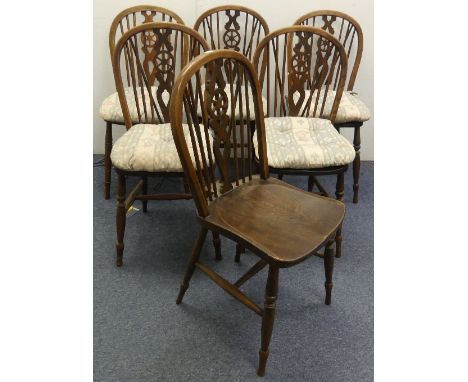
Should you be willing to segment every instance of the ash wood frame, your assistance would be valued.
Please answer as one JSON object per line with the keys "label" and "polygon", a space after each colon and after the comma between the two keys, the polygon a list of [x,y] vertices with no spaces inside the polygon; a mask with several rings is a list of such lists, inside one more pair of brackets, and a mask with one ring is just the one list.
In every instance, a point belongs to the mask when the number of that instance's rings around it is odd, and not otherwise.
{"label": "ash wood frame", "polygon": [[[117,32],[120,30],[122,38],[124,33],[137,25],[136,13],[151,12],[151,19],[159,13],[164,23],[166,16],[170,22],[175,22],[185,26],[184,20],[174,12],[166,8],[150,5],[139,5],[125,9],[115,16],[110,28],[109,35],[109,48],[111,60],[115,49]],[[113,121],[106,121],[104,163],[105,182],[104,185],[104,197],[106,200],[110,199],[111,173],[112,165],[110,157],[113,143],[113,138],[112,125],[125,125],[125,121],[124,123]]]}
{"label": "ash wood frame", "polygon": [[[246,175],[242,173],[242,182],[239,178],[239,172],[235,171],[237,188],[233,189],[231,181],[223,171],[227,164],[216,162],[221,170],[222,187],[218,196],[214,172],[210,175],[206,170],[208,161],[206,152],[211,153],[211,147],[205,149],[201,143],[201,149],[190,153],[182,126],[185,108],[190,130],[194,124],[196,130],[190,133],[193,148],[196,140],[200,141],[203,133],[199,131],[204,125],[205,135],[207,128],[207,116],[203,117],[202,126],[199,118],[189,117],[196,114],[197,108],[191,104],[196,96],[203,97],[200,88],[199,69],[222,60],[231,60],[236,62],[238,67],[242,67],[252,90],[259,151],[258,165],[260,172],[260,183],[267,185],[269,178],[269,169],[267,161],[265,130],[259,83],[252,63],[242,54],[229,50],[216,50],[199,55],[181,71],[175,83],[170,106],[170,120],[175,143],[194,198],[198,213],[198,220],[201,226],[199,234],[195,242],[177,298],[176,303],[180,304],[188,288],[190,280],[196,268],[204,273],[226,292],[257,314],[262,317],[261,342],[259,357],[258,376],[264,376],[269,352],[269,346],[275,318],[279,269],[295,265],[314,255],[324,259],[325,271],[325,304],[331,304],[332,277],[334,260],[333,247],[333,237],[340,228],[344,215],[344,205],[340,202],[314,195],[272,178],[271,182],[297,191],[310,201],[341,206],[343,213],[339,218],[335,216],[330,228],[317,244],[303,255],[293,260],[273,256],[258,242],[243,237],[232,230],[215,223],[212,217],[214,204],[223,198],[233,196],[233,191],[237,191],[253,182],[250,176],[245,180]],[[235,282],[231,283],[199,261],[200,255],[208,230],[224,235],[252,251],[260,260]],[[263,309],[238,288],[267,265],[269,269],[265,292],[265,300]],[[215,155],[221,140],[230,143],[230,137],[226,138],[226,128],[235,124],[235,118],[225,119],[226,111],[222,114],[218,112],[216,121],[210,126],[215,134],[213,146],[214,157],[226,160],[230,155]],[[205,89],[204,96],[214,99],[217,91],[214,85]],[[224,93],[224,85],[214,74],[209,83],[215,83]],[[189,82],[196,76],[198,84],[195,92]],[[208,109],[212,103],[203,98],[203,108]],[[234,108],[231,89],[231,102],[224,102]],[[323,255],[317,252],[322,248],[326,248]],[[232,145],[226,144],[223,148],[229,148],[228,154]],[[218,71],[222,64],[218,63]],[[191,107],[192,112],[186,112]]]}
{"label": "ash wood frame", "polygon": [[[268,58],[263,57],[260,65],[261,55],[269,55],[270,42],[276,52],[276,62],[278,58],[279,46],[274,47],[274,42],[276,38],[276,45],[279,45],[279,37],[285,35],[289,38],[284,37],[284,43],[288,45],[284,47],[285,56],[283,60],[283,68],[282,73],[283,89],[277,89],[275,76],[273,117],[278,116],[277,113],[292,116],[298,116],[300,107],[288,107],[288,113],[283,105],[285,93],[284,83],[297,88],[291,69],[293,60],[292,53],[292,38],[294,33],[307,33],[315,35],[330,42],[339,54],[339,68],[335,74],[337,83],[336,94],[329,119],[333,123],[336,116],[343,91],[347,73],[347,58],[343,46],[337,39],[327,32],[320,29],[307,26],[294,25],[273,31],[262,40],[256,49],[253,60],[253,65],[257,72],[261,88],[264,89],[266,80],[268,104],[271,102],[270,97],[271,85],[268,77],[269,65]],[[293,169],[269,167],[270,171],[278,175],[278,179],[282,180],[284,175],[291,175],[308,176],[308,191],[312,192],[315,184],[321,195],[329,197],[328,193],[316,178],[318,176],[333,175],[337,176],[335,196],[338,201],[344,201],[344,177],[349,165],[322,168],[306,169]],[[340,227],[336,235],[336,257],[341,257],[342,231]],[[316,78],[307,78],[308,83],[314,82]],[[313,115],[322,118],[323,108],[319,115]],[[307,117],[311,106],[310,100],[307,112]],[[325,92],[324,101],[328,90],[328,85]],[[292,99],[286,102],[293,103]],[[291,108],[296,110],[291,113]],[[302,112],[304,117],[305,107]],[[267,111],[267,117],[271,115]],[[288,69],[284,70],[286,64]],[[305,87],[306,81],[302,83]],[[280,105],[278,110],[276,104]]]}
{"label": "ash wood frame", "polygon": [[[342,33],[342,29],[345,21],[352,27],[349,32],[353,34],[350,40],[347,54],[348,60],[354,39],[354,34],[357,34],[357,47],[351,72],[347,86],[347,91],[353,91],[354,85],[361,61],[363,49],[363,34],[361,26],[354,18],[347,14],[338,11],[330,10],[318,10],[306,14],[298,18],[293,25],[309,25],[310,19],[315,26],[315,18],[320,17],[327,19],[322,28],[327,31],[332,27],[334,22],[341,23],[339,40],[345,44],[348,36]],[[360,130],[364,122],[356,121],[336,124],[335,125],[339,132],[341,128],[350,128],[354,129],[353,140],[353,144],[356,154],[353,164],[353,203],[358,203],[359,197],[360,160],[360,153],[361,143]],[[328,20],[329,17],[334,19]]]}
{"label": "ash wood frame", "polygon": [[[124,238],[127,212],[135,200],[142,200],[142,211],[147,213],[147,201],[152,200],[176,200],[192,198],[184,172],[161,172],[127,171],[115,168],[118,178],[116,225],[117,236],[116,247],[116,266],[123,266]],[[202,48],[204,52],[209,49],[207,43],[200,34],[185,25],[167,22],[158,22],[154,23],[145,23],[128,30],[118,41],[113,52],[112,61],[115,82],[127,130],[131,128],[133,124],[125,95],[121,67],[121,55],[131,38],[145,31],[162,30],[172,30],[181,33],[181,37],[185,43],[185,47],[179,46],[182,51],[181,66],[184,67],[189,59],[189,37],[198,43],[198,49]],[[176,193],[148,195],[148,177],[178,177],[184,179],[184,193]],[[126,196],[126,178],[130,176],[136,176],[142,178],[133,189]],[[213,232],[213,244],[215,248],[215,256],[217,260],[221,260],[221,247],[219,235]],[[154,111],[157,107],[151,95],[149,102],[153,120],[154,118]],[[145,111],[146,123],[155,123],[148,121],[148,115],[145,104]],[[133,77],[133,86],[135,91],[136,81]],[[167,116],[162,116],[166,121],[159,121],[168,123]],[[153,85],[154,83],[145,83],[146,87]],[[143,83],[139,84],[143,90]],[[138,114],[141,121],[140,110]],[[158,119],[161,117],[157,111]],[[126,64],[128,59],[126,55]]]}

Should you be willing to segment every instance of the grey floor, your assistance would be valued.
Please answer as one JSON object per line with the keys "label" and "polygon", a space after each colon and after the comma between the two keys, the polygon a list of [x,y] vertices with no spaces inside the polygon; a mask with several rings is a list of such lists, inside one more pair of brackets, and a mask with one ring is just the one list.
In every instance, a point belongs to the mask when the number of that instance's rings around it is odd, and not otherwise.
{"label": "grey floor", "polygon": [[[94,167],[94,377],[95,381],[278,381],[361,382],[373,380],[373,162],[363,162],[361,172],[361,196],[359,205],[352,204],[351,171],[347,174],[345,199],[347,210],[344,227],[343,256],[335,262],[332,306],[324,305],[324,273],[321,258],[312,258],[292,268],[281,271],[277,313],[265,379],[256,376],[260,335],[260,318],[228,295],[204,275],[196,272],[182,304],[177,307],[175,300],[181,278],[198,229],[193,201],[150,202],[148,214],[138,212],[126,220],[124,267],[118,268],[114,265],[115,219],[115,196],[106,202],[103,197],[103,167]],[[257,260],[250,252],[243,256],[240,264],[234,263],[235,244],[227,239],[222,240],[223,261],[215,262],[211,239],[205,243],[202,255],[204,261],[233,282]],[[260,304],[263,300],[266,269],[245,285],[243,290]],[[180,181],[154,179],[151,188],[162,190],[182,190]],[[285,181],[304,188],[307,179],[298,177],[284,177]],[[334,179],[322,180],[328,189],[334,190]],[[116,182],[114,177],[111,191],[114,196]]]}

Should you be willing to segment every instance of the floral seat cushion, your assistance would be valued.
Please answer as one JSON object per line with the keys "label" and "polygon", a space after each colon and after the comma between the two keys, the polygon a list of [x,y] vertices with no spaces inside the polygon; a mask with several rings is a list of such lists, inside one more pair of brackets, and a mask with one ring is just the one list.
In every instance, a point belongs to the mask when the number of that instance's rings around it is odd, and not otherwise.
{"label": "floral seat cushion", "polygon": [[[366,121],[370,119],[370,110],[358,96],[357,93],[350,91],[344,91],[342,96],[335,121],[335,123],[360,122]],[[328,90],[324,111],[323,118],[329,118],[335,97],[336,91]],[[313,111],[317,96],[316,93],[312,96],[310,116],[313,116]],[[323,100],[324,91],[322,91],[319,98],[318,108],[320,107]],[[305,90],[305,102],[309,99],[310,90]],[[299,93],[294,94],[294,99],[297,101]],[[317,111],[316,115],[318,115]]]}
{"label": "floral seat cushion", "polygon": [[[106,121],[115,123],[124,124],[124,120],[119,98],[117,92],[107,97],[102,103],[100,109],[100,116]],[[135,101],[135,92],[133,87],[126,87],[124,90],[132,122],[133,123],[139,123],[137,103]],[[140,88],[136,88],[139,109],[142,119],[145,119],[145,113],[144,108],[146,107],[148,117],[151,118],[150,97],[147,89],[145,86],[143,92],[145,98],[145,102],[143,102],[143,96]],[[156,91],[157,87],[151,87],[151,92],[159,112],[161,113],[159,102],[163,102],[165,105],[169,105],[170,94],[166,91],[161,94],[161,100],[157,99]],[[155,111],[155,118],[158,118]]]}
{"label": "floral seat cushion", "polygon": [[[355,151],[353,147],[345,137],[340,135],[329,120],[316,118],[294,117],[274,117],[272,118],[265,118],[265,125],[268,163],[270,167],[296,169],[319,168],[344,165],[353,162],[355,155]],[[258,157],[258,147],[257,138],[255,133],[253,140],[257,157]]]}
{"label": "floral seat cushion", "polygon": [[[129,171],[164,172],[182,172],[183,170],[173,138],[170,123],[164,124],[138,124],[133,126],[121,137],[116,141],[112,149],[111,155],[111,159],[114,166],[119,169]],[[188,125],[183,124],[183,128],[190,154],[194,158],[193,148],[192,148]],[[206,150],[206,140],[203,133],[203,146]],[[212,137],[210,133],[208,136],[212,146]]]}

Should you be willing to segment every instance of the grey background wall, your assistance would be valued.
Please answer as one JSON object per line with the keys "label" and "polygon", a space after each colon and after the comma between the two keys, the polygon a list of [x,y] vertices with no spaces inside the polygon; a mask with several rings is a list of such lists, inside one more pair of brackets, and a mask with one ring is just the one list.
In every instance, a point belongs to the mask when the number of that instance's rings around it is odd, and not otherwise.
{"label": "grey background wall", "polygon": [[[371,110],[373,116],[373,85],[374,81],[373,62],[373,0],[316,0],[312,1],[294,0],[223,0],[160,0],[154,1],[136,0],[94,0],[93,23],[94,32],[93,59],[93,138],[93,153],[102,154],[104,150],[104,141],[105,123],[99,116],[99,107],[104,98],[115,91],[115,87],[108,48],[108,31],[113,18],[123,9],[135,5],[148,3],[171,9],[179,15],[187,25],[192,26],[198,16],[204,11],[215,6],[223,4],[232,4],[243,5],[258,11],[266,20],[271,30],[290,25],[301,15],[313,10],[324,9],[332,9],[341,11],[349,14],[359,21],[363,30],[364,38],[364,51],[358,76],[356,82],[355,89]],[[372,117],[364,126],[361,131],[362,144],[361,153],[362,160],[374,160],[374,121]],[[114,126],[114,139],[118,138],[126,130],[120,126]],[[344,130],[343,134],[352,142],[351,131]]]}

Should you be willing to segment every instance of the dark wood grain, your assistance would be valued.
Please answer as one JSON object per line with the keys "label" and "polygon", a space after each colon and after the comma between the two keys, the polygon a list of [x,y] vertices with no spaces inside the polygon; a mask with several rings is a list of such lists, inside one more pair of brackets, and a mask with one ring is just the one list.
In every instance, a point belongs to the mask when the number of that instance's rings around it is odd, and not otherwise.
{"label": "dark wood grain", "polygon": [[[326,303],[330,301],[332,262],[333,252],[330,247],[344,217],[345,207],[342,202],[310,193],[269,176],[264,122],[259,83],[254,68],[248,58],[236,51],[224,49],[201,54],[182,70],[175,82],[170,107],[171,128],[178,153],[193,194],[202,231],[211,230],[235,241],[238,255],[245,247],[261,259],[233,284],[200,261],[200,236],[197,240],[184,276],[176,302],[180,304],[196,267],[230,295],[262,317],[261,343],[258,376],[264,376],[275,316],[279,269],[296,265],[315,254],[325,259],[326,283]],[[263,310],[239,288],[268,264],[269,269]],[[257,163],[259,174],[252,174],[253,167],[245,163],[256,159],[246,153],[244,147],[252,147],[252,134],[249,123],[236,123],[245,120],[250,121],[252,116],[255,122],[259,155]],[[328,244],[325,256],[317,252]],[[187,123],[190,135],[184,133],[183,123]],[[244,112],[241,105],[249,105],[249,96],[253,102]],[[213,134],[213,145],[205,138],[209,134]],[[234,111],[239,106],[240,118],[236,118]],[[226,85],[231,89],[226,92]]]}

